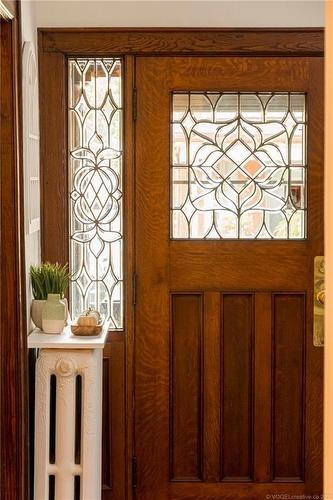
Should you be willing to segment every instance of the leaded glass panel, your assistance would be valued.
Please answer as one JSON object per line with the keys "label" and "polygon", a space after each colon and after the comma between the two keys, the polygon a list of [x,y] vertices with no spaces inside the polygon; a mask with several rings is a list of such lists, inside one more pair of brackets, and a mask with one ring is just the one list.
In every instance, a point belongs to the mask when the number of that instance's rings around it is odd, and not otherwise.
{"label": "leaded glass panel", "polygon": [[171,236],[175,239],[306,239],[306,180],[307,176],[306,141],[307,130],[306,97],[304,93],[288,92],[275,93],[269,92],[258,93],[238,92],[174,92],[172,97],[171,140],[171,191],[172,195]]}
{"label": "leaded glass panel", "polygon": [[73,276],[71,284],[71,302],[72,316],[76,316],[85,309],[89,307],[97,308],[110,322],[113,329],[123,328],[123,228],[122,203],[123,181],[122,171],[123,165],[123,133],[122,60],[115,58],[87,59],[69,59],[69,183],[70,201],[69,205],[70,221],[70,265]]}

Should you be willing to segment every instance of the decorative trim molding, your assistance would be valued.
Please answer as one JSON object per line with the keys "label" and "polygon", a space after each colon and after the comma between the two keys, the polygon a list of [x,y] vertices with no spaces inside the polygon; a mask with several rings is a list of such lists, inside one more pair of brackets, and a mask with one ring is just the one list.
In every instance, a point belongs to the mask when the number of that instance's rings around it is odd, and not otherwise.
{"label": "decorative trim molding", "polygon": [[115,56],[128,54],[139,55],[189,55],[193,54],[212,55],[241,55],[256,56],[261,55],[282,56],[319,56],[324,54],[324,30],[320,28],[263,28],[259,29],[243,28],[233,29],[225,28],[93,28],[38,28],[40,51],[61,53],[68,56],[93,54],[97,56],[111,53]]}
{"label": "decorative trim molding", "polygon": [[0,18],[5,19],[3,20],[9,21],[13,19],[14,17],[14,16],[7,6],[0,0]]}
{"label": "decorative trim molding", "polygon": [[40,196],[40,185],[39,152],[40,147],[39,132],[38,80],[37,65],[33,43],[29,41],[24,43],[22,57],[22,83],[23,117],[23,128],[24,132],[23,145],[23,152],[24,174],[25,180],[24,185],[26,202],[25,207],[26,211],[25,218],[26,234],[31,234],[40,230],[40,208],[39,204]]}
{"label": "decorative trim molding", "polygon": [[1,308],[0,320],[2,333],[0,341],[0,415],[0,455],[1,497],[7,500],[28,499],[28,406],[26,306],[26,289],[24,234],[23,218],[24,214],[22,144],[21,53],[22,48],[21,35],[21,15],[20,2],[16,0],[4,0],[0,3],[1,47],[6,49],[0,51],[1,66],[7,69],[2,75],[0,86],[0,103],[2,117],[0,134],[1,150],[1,248],[1,296],[6,299]]}

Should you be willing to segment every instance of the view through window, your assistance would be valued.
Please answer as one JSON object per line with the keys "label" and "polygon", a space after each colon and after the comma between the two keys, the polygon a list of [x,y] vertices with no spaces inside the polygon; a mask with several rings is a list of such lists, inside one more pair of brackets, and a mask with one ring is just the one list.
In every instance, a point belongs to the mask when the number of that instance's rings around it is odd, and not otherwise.
{"label": "view through window", "polygon": [[70,218],[70,267],[73,274],[71,285],[71,311],[73,318],[89,307],[98,309],[111,322],[112,329],[120,329],[123,325],[123,206],[122,202],[123,184],[123,108],[122,85],[122,60],[118,58],[107,58],[91,59],[77,58],[69,60],[69,183],[70,201],[69,206]]}
{"label": "view through window", "polygon": [[208,92],[174,92],[172,98],[172,124],[171,178],[172,190],[171,235],[175,239],[304,239],[306,235],[306,180],[307,176],[306,141],[306,97],[304,93],[286,92],[277,93],[267,92],[256,93],[240,92]]}

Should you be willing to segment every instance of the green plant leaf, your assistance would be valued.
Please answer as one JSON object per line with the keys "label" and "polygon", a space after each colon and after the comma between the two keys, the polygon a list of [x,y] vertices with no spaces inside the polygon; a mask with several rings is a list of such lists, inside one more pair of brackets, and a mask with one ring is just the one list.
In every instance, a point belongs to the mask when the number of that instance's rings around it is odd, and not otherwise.
{"label": "green plant leaf", "polygon": [[68,263],[62,267],[59,263],[53,264],[49,262],[45,262],[39,266],[31,265],[29,271],[32,287],[33,297],[37,300],[46,300],[49,293],[59,294],[61,298],[63,298],[68,287],[72,275],[69,271]]}

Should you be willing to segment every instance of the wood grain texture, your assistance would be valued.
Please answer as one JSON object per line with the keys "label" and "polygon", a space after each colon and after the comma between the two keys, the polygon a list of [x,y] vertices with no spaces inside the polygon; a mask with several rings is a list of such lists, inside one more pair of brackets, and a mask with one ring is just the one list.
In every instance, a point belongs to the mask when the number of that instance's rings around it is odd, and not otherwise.
{"label": "wood grain texture", "polygon": [[[169,204],[168,183],[168,160],[165,156],[164,127],[168,130],[169,108],[169,95],[157,85],[150,85],[156,76],[156,68],[154,64],[148,65],[139,58],[136,63],[136,81],[140,83],[140,90],[138,94],[138,119],[136,123],[136,268],[138,273],[137,292],[135,344],[135,439],[138,473],[138,482],[136,492],[136,499],[152,500],[167,498],[169,471],[169,314],[169,274],[168,251],[169,219],[168,213],[165,209]],[[149,129],[150,144],[154,144],[154,156],[147,146],[147,133]],[[164,73],[163,78],[167,81],[169,75]]]}
{"label": "wood grain texture", "polygon": [[203,410],[204,433],[203,450],[203,480],[209,482],[216,482],[220,479],[221,421],[221,382],[220,378],[221,370],[221,352],[220,348],[221,322],[221,294],[217,292],[204,292],[204,337],[203,341],[204,351],[203,374],[204,379],[203,392],[204,405]]}
{"label": "wood grain texture", "polygon": [[0,215],[1,243],[0,253],[1,265],[1,283],[0,296],[1,300],[0,371],[0,448],[1,498],[11,500],[28,497],[28,483],[28,432],[27,389],[27,365],[25,285],[24,253],[23,194],[22,129],[21,76],[21,53],[20,8],[19,2],[11,2],[15,18],[9,22],[0,20],[0,56],[1,60],[0,91],[1,126],[0,130],[1,158],[0,184],[1,188],[1,211]]}
{"label": "wood grain texture", "polygon": [[103,441],[102,475],[103,500],[117,500],[121,498],[126,498],[126,455],[125,432],[126,422],[124,418],[125,410],[125,348],[124,337],[122,333],[112,333],[104,349],[103,358],[103,426],[102,443]]}
{"label": "wood grain texture", "polygon": [[62,54],[54,54],[50,57],[40,51],[39,58],[39,74],[44,76],[39,81],[40,131],[41,195],[41,246],[42,260],[64,264],[68,263],[69,255],[68,191],[67,140],[67,60]]}
{"label": "wood grain texture", "polygon": [[271,479],[271,447],[272,443],[271,434],[272,404],[272,387],[271,374],[272,368],[271,364],[272,352],[272,299],[270,293],[259,292],[255,294],[255,324],[254,357],[254,431],[253,439],[254,441],[254,480],[258,482],[269,482]]}
{"label": "wood grain texture", "polygon": [[197,483],[194,491],[192,483],[171,483],[169,489],[169,498],[173,500],[210,500],[214,499],[223,500],[233,500],[237,499],[244,500],[259,500],[267,498],[268,495],[300,495],[304,495],[306,490],[305,485],[301,483],[291,484],[286,483],[282,484],[276,483],[250,483],[246,482],[242,483],[224,483],[221,491],[221,484],[217,483]]}
{"label": "wood grain texture", "polygon": [[253,453],[252,406],[253,391],[252,382],[253,321],[253,298],[251,294],[223,294],[222,305],[222,407],[222,442],[221,479],[225,481],[247,481],[252,479],[253,474],[252,451]]}
{"label": "wood grain texture", "polygon": [[[206,241],[191,241],[170,241],[170,272],[171,288],[176,289],[201,289],[203,281],[210,290],[221,290],[221,278],[219,273],[207,273],[207,261],[212,269],[218,269],[223,277],[223,285],[224,289],[255,290],[258,286],[258,275],[261,276],[260,289],[268,291],[272,289],[272,282],[277,289],[300,290],[304,285],[304,269],[311,271],[313,264],[311,260],[313,252],[313,248],[310,241],[288,242],[288,252],[286,252],[285,243],[277,241],[255,241],[251,242],[243,240],[235,241],[210,241],[208,246]],[[281,273],[281,262],[283,262],[284,273]],[[288,278],[292,275],[293,279]]]}
{"label": "wood grain texture", "polygon": [[[311,345],[311,300],[307,300],[306,392],[305,485],[297,483],[291,486],[265,483],[216,483],[216,470],[220,471],[220,437],[215,425],[220,414],[220,374],[216,373],[221,353],[215,351],[219,318],[208,321],[209,315],[204,311],[203,354],[203,479],[210,483],[168,483],[169,437],[169,291],[180,293],[191,291],[205,294],[204,305],[211,311],[216,309],[221,290],[254,291],[270,295],[271,291],[306,292],[311,297],[311,274],[314,255],[322,253],[322,173],[323,155],[322,132],[323,123],[322,72],[323,30],[245,30],[76,29],[40,29],[39,34],[41,55],[40,70],[45,97],[50,85],[55,93],[54,102],[61,102],[66,93],[66,78],[58,76],[57,86],[51,81],[53,73],[46,71],[53,60],[63,61],[69,55],[124,55],[125,73],[125,233],[126,353],[126,408],[127,420],[125,432],[127,443],[126,480],[127,498],[131,498],[131,456],[136,453],[138,460],[138,485],[136,496],[138,500],[163,500],[167,498],[253,498],[276,491],[318,493],[321,489],[321,427],[318,423],[318,410],[321,415],[322,354]],[[175,89],[221,89],[230,90],[298,90],[308,93],[309,109],[309,240],[302,242],[284,242],[208,242],[199,242],[169,241],[169,92]],[[269,399],[269,360],[263,358],[271,340],[265,336],[266,345],[258,346],[268,323],[269,310],[265,308],[266,320],[256,317],[254,378],[254,414],[259,419],[253,430],[258,434],[259,424],[268,425],[268,417],[260,414],[260,401]],[[52,130],[46,120],[43,133],[50,135],[44,152],[42,162],[66,156],[67,147],[65,134],[58,133],[56,147],[52,145]],[[268,443],[263,441],[254,444],[254,480],[264,482],[270,467],[259,455],[267,452]],[[138,287],[136,313],[136,331],[134,336],[132,297],[132,274],[135,269],[138,274]],[[138,87],[138,115],[134,139],[131,106],[133,85]],[[64,257],[63,244],[56,242],[59,261]],[[67,213],[58,194],[50,193],[58,200],[60,209]],[[135,57],[160,54],[174,57]],[[65,234],[56,228],[54,232],[61,239]],[[260,386],[259,377],[265,373],[267,378]],[[208,435],[210,421],[213,427],[212,436]],[[132,402],[133,393],[135,400],[135,417]],[[134,421],[135,440],[132,431],[132,417]],[[64,119],[58,114],[59,123]]]}
{"label": "wood grain texture", "polygon": [[[291,349],[275,373],[272,361],[272,293],[295,297],[312,296],[312,280],[313,258],[322,248],[322,132],[319,123],[323,116],[321,58],[197,57],[140,57],[137,62],[138,118],[136,123],[137,141],[136,169],[139,182],[136,194],[137,240],[137,270],[140,282],[146,284],[138,289],[136,364],[136,443],[139,486],[136,493],[138,499],[154,498],[255,499],[274,493],[317,494],[323,488],[319,473],[322,449],[320,440],[315,443],[314,436],[321,436],[322,414],[315,411],[315,386],[321,399],[320,357],[311,343],[312,300],[307,300],[307,348],[304,354],[303,379],[297,378]],[[221,88],[228,90],[295,90],[307,93],[309,105],[309,182],[308,190],[309,238],[303,241],[169,241],[169,118],[170,92],[175,89],[214,90]],[[167,481],[165,466],[165,447],[170,443],[167,388],[169,379],[167,354],[169,293],[176,294],[204,294],[203,375],[203,426],[202,481]],[[279,420],[276,416],[277,403],[289,402],[285,379],[294,377],[297,388],[294,394],[303,394],[306,409],[305,420],[299,422],[300,408],[294,405],[289,408],[292,427],[296,432],[294,440],[296,452],[287,456],[283,450],[288,435],[282,416],[282,427],[275,430],[277,438],[275,451],[271,435]],[[295,473],[295,457],[300,449],[300,435],[304,435],[305,476],[300,466]],[[289,321],[292,329],[305,332],[301,316],[296,314]],[[224,336],[220,352],[215,353],[218,335]],[[225,303],[216,315],[221,292]],[[287,472],[287,482],[281,485],[283,468]],[[279,378],[278,393],[272,389],[276,387],[277,373]],[[214,427],[220,418],[220,433]],[[154,420],[152,408],[160,416]],[[157,439],[162,448],[157,450],[155,444]],[[213,424],[211,437],[208,422]],[[316,128],[321,138],[316,141]],[[288,343],[288,338],[284,332],[284,342]],[[217,362],[223,368],[217,371]],[[188,402],[181,401],[185,409]],[[279,401],[274,402],[275,392]]]}
{"label": "wood grain texture", "polygon": [[201,399],[202,389],[202,296],[195,294],[173,294],[172,299],[171,347],[170,360],[171,366],[170,399],[170,480],[200,480],[202,475],[202,403]]}
{"label": "wood grain texture", "polygon": [[[116,430],[109,449],[104,449],[104,469],[105,479],[112,477],[112,485],[106,483],[103,492],[104,498],[118,498],[126,495],[130,498],[132,492],[131,477],[131,461],[133,453],[133,378],[134,314],[132,303],[133,292],[132,279],[134,268],[134,128],[132,116],[132,95],[134,80],[134,57],[128,56],[123,59],[125,77],[124,84],[124,217],[123,225],[124,231],[124,293],[125,297],[124,316],[123,352],[116,355],[109,365],[109,385],[115,381],[124,392],[111,391],[107,417],[109,421],[104,423],[107,443],[111,438],[108,433],[112,427],[111,421]],[[66,263],[68,259],[69,248],[68,231],[69,224],[68,217],[67,137],[67,58],[60,53],[46,54],[39,45],[39,53],[41,142],[41,182],[42,226],[41,230],[42,250],[42,259]],[[114,347],[111,352],[116,353],[120,347]],[[121,406],[122,397],[126,403],[126,407]],[[126,441],[126,452],[122,447]],[[114,398],[118,398],[117,405]]]}
{"label": "wood grain texture", "polygon": [[[318,424],[323,414],[323,349],[314,348],[312,335],[313,327],[313,287],[312,276],[308,277],[309,282],[308,297],[306,303],[306,363],[305,367],[306,377],[306,385],[305,396],[306,400],[305,425],[307,433],[305,443],[305,475],[307,492],[318,495],[322,494],[323,468],[323,455],[322,451],[323,437],[323,426]],[[309,203],[311,196],[314,216],[309,221],[311,229],[311,239],[314,243],[309,256],[309,264],[304,272],[312,274],[314,255],[323,255],[324,249],[323,241],[324,199],[323,151],[324,107],[323,82],[324,62],[322,58],[316,58],[310,61],[311,76],[309,96],[313,98],[309,100],[309,120],[313,124],[309,131],[309,139],[312,145],[309,151],[309,183],[316,186],[309,194]]]}
{"label": "wood grain texture", "polygon": [[[134,383],[134,332],[133,281],[133,275],[135,271],[135,156],[135,144],[133,114],[133,90],[135,82],[135,60],[133,56],[128,55],[123,58],[124,68],[124,167],[123,171],[124,177],[124,288],[124,325],[125,329],[123,336],[125,347],[125,356],[124,360],[125,368],[125,441],[126,445],[125,474],[125,499],[132,499],[132,458],[135,452],[134,447],[134,409],[133,405]],[[124,414],[119,416],[124,419]]]}
{"label": "wood grain texture", "polygon": [[182,53],[191,54],[196,53],[226,55],[230,54],[247,55],[319,55],[323,55],[323,30],[319,28],[309,29],[232,29],[214,28],[216,29],[184,28],[116,28],[54,29],[40,28],[39,33],[43,40],[43,50],[53,52],[60,52],[75,55],[89,54],[98,55],[112,53],[116,55],[128,54],[155,55],[178,54]]}
{"label": "wood grain texture", "polygon": [[273,348],[273,438],[272,450],[273,456],[273,481],[302,481],[304,477],[304,398],[304,373],[303,369],[305,332],[305,297],[301,294],[275,294],[273,300],[273,323],[274,327]]}

